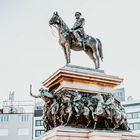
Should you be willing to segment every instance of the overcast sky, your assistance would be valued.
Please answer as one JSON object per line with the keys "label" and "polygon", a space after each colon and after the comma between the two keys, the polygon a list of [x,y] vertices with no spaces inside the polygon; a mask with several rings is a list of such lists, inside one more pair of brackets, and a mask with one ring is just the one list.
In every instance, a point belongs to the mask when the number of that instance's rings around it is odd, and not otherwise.
{"label": "overcast sky", "polygon": [[[104,61],[101,65],[101,68],[108,74],[124,78],[124,83],[120,86],[125,87],[126,97],[132,96],[136,99],[140,98],[139,86],[140,70],[140,48],[140,0],[66,0],[20,0],[0,0],[0,102],[8,98],[9,91],[15,91],[15,98],[21,100],[32,99],[29,95],[29,83],[33,84],[33,92],[37,94],[39,89],[42,85],[42,82],[57,70],[65,65],[65,60],[63,52],[58,43],[58,35],[56,30],[49,27],[48,22],[54,11],[58,11],[59,14],[69,27],[72,27],[75,21],[74,13],[77,11],[81,12],[86,21],[84,28],[86,33],[98,38],[102,41],[104,54]],[[84,52],[76,52],[72,51],[71,58],[72,60],[71,64],[74,64],[94,68],[94,65]]]}

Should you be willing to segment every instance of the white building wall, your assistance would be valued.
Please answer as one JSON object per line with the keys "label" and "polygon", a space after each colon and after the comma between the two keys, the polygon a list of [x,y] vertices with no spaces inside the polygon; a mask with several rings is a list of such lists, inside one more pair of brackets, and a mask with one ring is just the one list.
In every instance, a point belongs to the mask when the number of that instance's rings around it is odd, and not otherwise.
{"label": "white building wall", "polygon": [[129,125],[132,131],[135,132],[140,133],[140,100],[136,100],[132,101],[128,101],[122,102],[122,104],[124,107],[127,114],[128,120]]}
{"label": "white building wall", "polygon": [[0,114],[0,140],[10,140],[8,139],[17,140],[32,140],[33,138],[33,114]]}

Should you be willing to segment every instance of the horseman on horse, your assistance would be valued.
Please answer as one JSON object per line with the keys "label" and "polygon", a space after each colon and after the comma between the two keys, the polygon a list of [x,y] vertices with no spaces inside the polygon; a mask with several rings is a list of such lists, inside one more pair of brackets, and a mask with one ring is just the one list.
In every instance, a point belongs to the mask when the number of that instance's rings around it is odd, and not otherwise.
{"label": "horseman on horse", "polygon": [[74,24],[73,28],[71,28],[70,32],[72,32],[77,42],[78,46],[83,46],[83,47],[85,51],[84,41],[85,37],[86,37],[83,26],[84,26],[85,22],[85,19],[84,18],[80,18],[82,14],[79,12],[77,12],[75,13],[76,21]]}
{"label": "horseman on horse", "polygon": [[106,101],[104,100],[102,95],[100,94],[95,95],[97,96],[93,96],[94,100],[96,98],[98,101],[97,106],[95,110],[93,118],[95,122],[94,127],[95,130],[96,126],[96,125],[98,121],[98,117],[100,116],[106,118],[106,120],[111,120],[111,123],[115,124],[114,125],[113,129],[112,130],[113,132],[116,128],[123,127],[126,129],[124,130],[129,130],[129,127],[127,121],[127,117],[126,113],[125,113],[123,108],[120,103],[120,102],[115,99],[113,94],[112,93],[108,93],[108,99]]}
{"label": "horseman on horse", "polygon": [[91,37],[93,36],[85,35],[85,33],[83,27],[85,20],[84,18],[80,18],[81,14],[80,12],[76,12],[75,15],[77,20],[76,21],[72,29],[69,29],[65,22],[62,19],[58,14],[59,13],[55,12],[54,13],[52,17],[49,22],[49,25],[51,25],[55,27],[58,31],[59,35],[59,42],[64,51],[65,56],[67,65],[69,62],[70,64],[70,49],[77,51],[81,51],[83,50],[90,58],[94,63],[95,64],[95,68],[98,69],[100,68],[100,60],[103,61],[102,45],[101,41],[97,38]]}

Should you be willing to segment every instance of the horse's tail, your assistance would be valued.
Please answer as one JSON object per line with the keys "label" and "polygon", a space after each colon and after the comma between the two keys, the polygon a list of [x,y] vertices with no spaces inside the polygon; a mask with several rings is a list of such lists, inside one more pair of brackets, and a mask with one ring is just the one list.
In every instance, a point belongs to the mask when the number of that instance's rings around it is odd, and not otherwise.
{"label": "horse's tail", "polygon": [[103,56],[102,45],[101,41],[97,38],[96,39],[98,42],[98,47],[97,45],[98,49],[97,47],[99,54],[99,55],[101,59],[102,62],[103,60]]}

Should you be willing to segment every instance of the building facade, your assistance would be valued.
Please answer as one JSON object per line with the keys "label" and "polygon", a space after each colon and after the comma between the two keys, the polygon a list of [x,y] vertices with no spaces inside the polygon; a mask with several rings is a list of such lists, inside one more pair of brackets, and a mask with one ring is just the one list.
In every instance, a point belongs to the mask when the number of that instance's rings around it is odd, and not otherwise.
{"label": "building facade", "polygon": [[114,89],[113,93],[115,94],[115,98],[119,101],[121,101],[119,102],[125,101],[125,89],[123,88],[116,88],[118,89]]}
{"label": "building facade", "polygon": [[41,102],[28,101],[29,100],[19,101],[15,101],[7,100],[0,103],[2,104],[0,110],[0,140],[10,140],[8,139],[17,140],[34,140],[44,133],[43,121],[42,119],[43,109],[43,105],[44,103],[40,101]]}
{"label": "building facade", "polygon": [[132,100],[128,101],[122,102],[122,104],[124,107],[127,114],[128,121],[130,129],[134,132],[140,133],[140,100]]}
{"label": "building facade", "polygon": [[16,140],[33,140],[33,118],[34,114],[33,112],[34,102],[29,100],[17,101],[14,100],[14,93],[10,93],[9,96],[9,100],[3,101],[2,106],[2,107],[0,110],[0,140],[11,140],[9,139]]}
{"label": "building facade", "polygon": [[16,140],[32,140],[33,136],[32,132],[33,130],[33,124],[32,126],[33,120],[33,114],[14,114],[2,113],[4,114],[0,114],[0,140],[7,140],[11,139]]}
{"label": "building facade", "polygon": [[43,122],[42,118],[43,112],[43,102],[38,102],[35,104],[34,115],[33,123],[34,121],[33,126],[33,138],[34,140],[44,133],[45,131],[44,127],[43,126]]}

